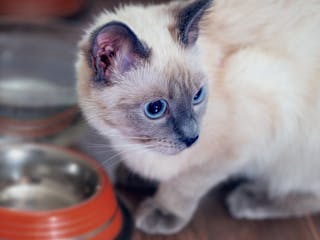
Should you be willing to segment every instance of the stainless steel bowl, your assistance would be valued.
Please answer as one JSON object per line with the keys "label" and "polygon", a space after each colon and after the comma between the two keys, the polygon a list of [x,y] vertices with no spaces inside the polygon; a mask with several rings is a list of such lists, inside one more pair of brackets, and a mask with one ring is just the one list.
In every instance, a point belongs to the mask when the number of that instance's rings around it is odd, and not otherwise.
{"label": "stainless steel bowl", "polygon": [[79,35],[70,29],[60,27],[48,26],[24,25],[13,25],[0,24],[0,115],[8,118],[20,120],[33,120],[52,116],[77,103],[75,88],[75,77],[73,64],[75,59],[76,43]]}
{"label": "stainless steel bowl", "polygon": [[33,144],[22,144],[24,145],[0,146],[0,207],[10,208],[15,210],[42,211],[55,210],[68,207],[85,201],[91,198],[98,190],[100,181],[98,171],[86,161],[67,151],[58,150],[57,148]]}
{"label": "stainless steel bowl", "polygon": [[[76,81],[74,71],[74,65],[76,49],[76,43],[80,34],[71,28],[54,25],[37,25],[27,24],[23,25],[0,23],[0,142],[6,142],[33,141],[53,143],[61,140],[55,140],[68,138],[67,144],[72,144],[78,139],[79,133],[70,135],[69,129],[73,129],[73,126],[77,126],[77,132],[82,124],[82,118],[78,107],[75,87]],[[69,131],[68,135],[65,131]]]}

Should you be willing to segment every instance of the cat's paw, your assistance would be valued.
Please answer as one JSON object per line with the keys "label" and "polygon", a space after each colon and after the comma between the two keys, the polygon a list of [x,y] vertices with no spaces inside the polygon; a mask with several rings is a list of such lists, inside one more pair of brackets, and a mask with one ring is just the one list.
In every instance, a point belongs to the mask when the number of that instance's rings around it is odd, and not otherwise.
{"label": "cat's paw", "polygon": [[180,231],[187,223],[187,222],[174,214],[164,209],[151,198],[144,201],[140,206],[136,214],[135,221],[136,227],[146,233],[151,234],[160,234],[167,235],[176,233]]}
{"label": "cat's paw", "polygon": [[243,185],[234,190],[227,198],[226,202],[230,213],[234,218],[241,219],[263,219],[267,217],[268,213],[267,214],[268,209],[266,205],[268,201],[266,200],[264,195],[259,192],[257,192],[255,188],[250,187],[250,185]]}

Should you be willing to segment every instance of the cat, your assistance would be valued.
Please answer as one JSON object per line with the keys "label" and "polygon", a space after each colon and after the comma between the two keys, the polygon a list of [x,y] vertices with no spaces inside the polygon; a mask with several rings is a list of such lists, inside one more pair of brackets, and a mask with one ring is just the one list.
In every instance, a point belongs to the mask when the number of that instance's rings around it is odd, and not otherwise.
{"label": "cat", "polygon": [[213,187],[232,176],[240,174],[251,180],[236,188],[227,198],[226,202],[232,216],[243,219],[281,218],[314,213],[320,211],[320,0],[214,0],[197,0],[193,1],[175,1],[170,3],[154,5],[128,5],[120,7],[113,12],[104,11],[87,30],[79,45],[80,51],[76,66],[77,72],[79,101],[84,114],[91,125],[111,141],[115,149],[121,153],[126,165],[135,172],[147,178],[154,179],[161,182],[155,196],[144,201],[136,212],[136,226],[144,232],[152,234],[173,234],[184,228],[192,217],[201,198]]}

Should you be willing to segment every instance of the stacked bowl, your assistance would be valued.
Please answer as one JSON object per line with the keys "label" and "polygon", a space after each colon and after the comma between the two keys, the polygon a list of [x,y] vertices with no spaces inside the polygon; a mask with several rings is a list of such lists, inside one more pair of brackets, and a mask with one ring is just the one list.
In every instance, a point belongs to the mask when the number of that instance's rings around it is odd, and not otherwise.
{"label": "stacked bowl", "polygon": [[65,29],[54,27],[36,27],[32,25],[20,26],[22,25],[0,25],[0,135],[7,140],[10,138],[20,139],[43,139],[57,136],[70,126],[79,124],[81,118],[77,104],[75,89],[75,79],[73,69],[74,58],[76,46],[75,41],[77,35]]}
{"label": "stacked bowl", "polygon": [[130,219],[123,207],[119,206],[111,184],[105,172],[97,163],[79,152],[70,151],[70,147],[75,147],[84,129],[84,124],[77,103],[75,89],[74,58],[76,50],[76,42],[80,35],[75,32],[61,27],[26,25],[6,25],[0,23],[0,239],[13,240],[90,240],[129,239],[131,223],[122,219]]}

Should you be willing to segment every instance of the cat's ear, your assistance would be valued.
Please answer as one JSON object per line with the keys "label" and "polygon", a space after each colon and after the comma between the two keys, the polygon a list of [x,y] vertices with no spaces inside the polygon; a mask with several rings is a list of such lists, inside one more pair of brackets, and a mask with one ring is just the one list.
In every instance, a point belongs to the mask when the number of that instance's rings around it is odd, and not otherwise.
{"label": "cat's ear", "polygon": [[95,74],[94,79],[95,83],[101,83],[112,84],[112,74],[123,74],[141,63],[149,57],[150,51],[138,38],[132,30],[126,25],[120,22],[111,22],[103,26],[93,33],[91,43],[90,56],[91,64]]}
{"label": "cat's ear", "polygon": [[202,18],[208,9],[212,4],[213,0],[198,0],[188,5],[178,12],[178,20],[177,24],[178,30],[178,37],[181,43],[185,46],[190,46],[194,45],[198,38],[199,34],[199,23]]}

